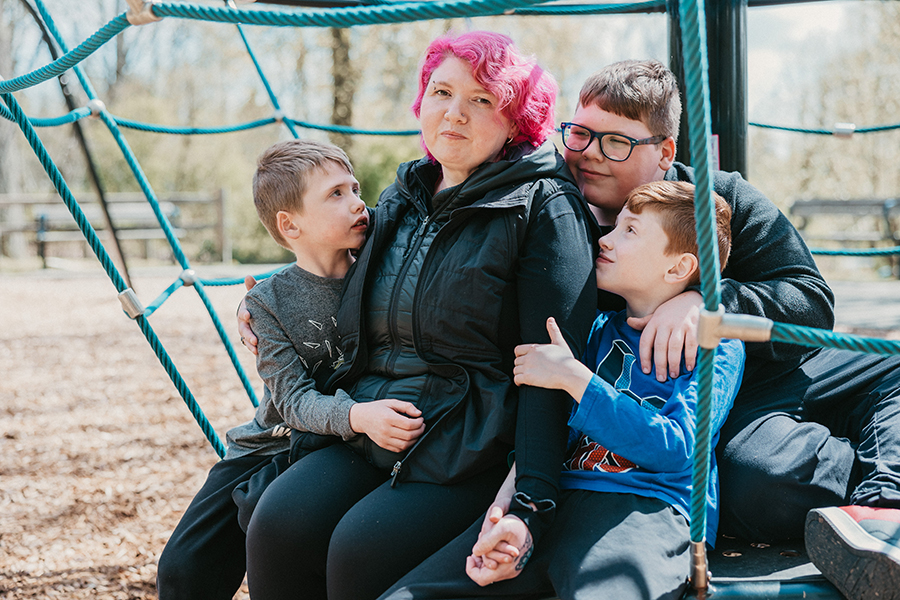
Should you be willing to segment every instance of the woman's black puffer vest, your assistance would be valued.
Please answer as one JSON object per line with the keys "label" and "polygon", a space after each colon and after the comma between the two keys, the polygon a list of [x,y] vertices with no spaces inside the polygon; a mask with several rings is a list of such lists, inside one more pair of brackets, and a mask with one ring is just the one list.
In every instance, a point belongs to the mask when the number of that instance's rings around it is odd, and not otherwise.
{"label": "woman's black puffer vest", "polygon": [[[361,435],[353,444],[376,465],[392,471],[396,480],[452,483],[503,461],[513,444],[520,391],[512,382],[513,348],[521,342],[547,342],[545,319],[554,315],[567,334],[576,356],[580,355],[596,310],[592,244],[594,222],[554,146],[549,142],[517,159],[484,164],[462,184],[433,194],[441,167],[426,159],[400,165],[396,182],[384,191],[372,216],[369,239],[348,276],[338,320],[346,361],[329,382],[329,389],[344,388],[358,401],[394,398],[411,402],[423,411],[427,431],[405,455],[386,452]],[[543,408],[562,413],[562,436],[552,441],[563,445],[567,405],[557,392],[537,390],[552,397]],[[548,469],[557,477],[561,460]]]}

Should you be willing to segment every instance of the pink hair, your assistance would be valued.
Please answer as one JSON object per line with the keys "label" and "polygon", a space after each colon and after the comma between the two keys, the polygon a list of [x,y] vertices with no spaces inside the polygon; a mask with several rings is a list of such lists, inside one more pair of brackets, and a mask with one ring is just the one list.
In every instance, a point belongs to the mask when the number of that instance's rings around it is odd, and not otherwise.
{"label": "pink hair", "polygon": [[416,117],[420,116],[421,103],[432,74],[448,56],[452,55],[470,64],[477,82],[500,100],[498,107],[503,115],[517,125],[518,133],[510,144],[527,141],[536,147],[543,143],[554,130],[554,108],[558,87],[552,75],[540,67],[533,57],[527,57],[520,52],[509,37],[498,33],[482,31],[475,31],[455,36],[451,34],[435,39],[427,48],[420,71],[418,96],[411,108]]}

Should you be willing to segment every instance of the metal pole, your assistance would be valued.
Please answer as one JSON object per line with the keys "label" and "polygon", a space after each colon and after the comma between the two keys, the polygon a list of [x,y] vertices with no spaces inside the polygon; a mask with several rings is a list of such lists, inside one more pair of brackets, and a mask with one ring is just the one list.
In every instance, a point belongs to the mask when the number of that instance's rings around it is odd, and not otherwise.
{"label": "metal pole", "polygon": [[[748,0],[706,0],[707,34],[712,133],[718,137],[718,156],[713,157],[718,169],[739,172],[747,178],[747,135],[748,129],[746,12]],[[678,12],[678,0],[667,0],[669,48],[669,68],[676,75],[684,102],[684,67],[681,43],[681,31]],[[690,163],[690,148],[687,132],[685,108],[683,104],[681,127],[677,142],[676,160],[685,164]]]}
{"label": "metal pole", "polygon": [[675,76],[678,83],[679,93],[682,100],[682,108],[679,133],[676,142],[676,160],[686,165],[690,165],[690,147],[687,129],[687,123],[685,101],[685,89],[684,85],[685,77],[679,11],[679,0],[667,0],[666,8],[668,21],[669,68]]}
{"label": "metal pole", "polygon": [[747,178],[747,145],[748,123],[747,80],[747,0],[706,0],[707,30],[711,111],[711,125],[713,134],[718,136],[719,168],[726,171],[737,171]]}

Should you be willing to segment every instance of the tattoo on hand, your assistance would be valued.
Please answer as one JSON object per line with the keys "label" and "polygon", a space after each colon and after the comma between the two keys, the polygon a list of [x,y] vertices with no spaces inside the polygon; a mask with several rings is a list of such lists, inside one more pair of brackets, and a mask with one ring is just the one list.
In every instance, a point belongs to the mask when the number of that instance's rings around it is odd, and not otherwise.
{"label": "tattoo on hand", "polygon": [[532,537],[531,537],[530,533],[526,535],[526,539],[523,545],[520,549],[522,551],[514,569],[517,571],[521,571],[528,561],[534,550]]}

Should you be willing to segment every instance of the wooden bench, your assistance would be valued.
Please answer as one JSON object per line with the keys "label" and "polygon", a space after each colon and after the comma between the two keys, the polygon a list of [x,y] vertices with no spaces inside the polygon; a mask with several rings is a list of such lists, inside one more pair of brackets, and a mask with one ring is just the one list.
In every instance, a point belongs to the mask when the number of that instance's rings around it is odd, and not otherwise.
{"label": "wooden bench", "polygon": [[[843,247],[848,244],[863,244],[868,247],[891,247],[900,244],[900,197],[886,199],[851,199],[847,200],[819,199],[797,200],[790,208],[789,212],[801,234],[807,242],[834,242]],[[808,227],[813,217],[831,217],[833,221],[825,231],[816,231]],[[897,267],[900,261],[897,256],[887,256],[890,267],[900,278],[900,271]]]}
{"label": "wooden bench", "polygon": [[[851,199],[847,200],[817,199],[798,200],[789,208],[790,216],[796,219],[796,226],[807,241],[862,242],[866,243],[885,242],[895,246],[900,240],[900,226],[897,219],[900,214],[900,199],[895,198],[887,199]],[[852,231],[847,228],[822,234],[808,232],[807,228],[812,218],[826,215],[836,217],[848,217],[854,220],[869,219],[870,223],[865,229]]]}
{"label": "wooden bench", "polygon": [[[80,229],[66,206],[58,196],[49,194],[0,194],[0,247],[5,248],[17,235],[34,244],[37,254],[46,262],[50,245],[81,243],[83,256],[87,252],[88,246]],[[220,191],[214,194],[192,193],[177,193],[159,199],[160,209],[172,226],[173,232],[178,239],[204,237],[195,233],[206,233],[206,240],[201,243],[203,251],[226,263],[231,261],[231,248],[225,227],[224,193]],[[151,253],[151,244],[156,240],[166,240],[165,235],[149,203],[141,193],[107,193],[107,203],[111,219],[120,241],[143,241],[143,255],[146,259]],[[107,222],[97,198],[90,194],[75,194],[80,206],[105,245],[109,240]]]}

